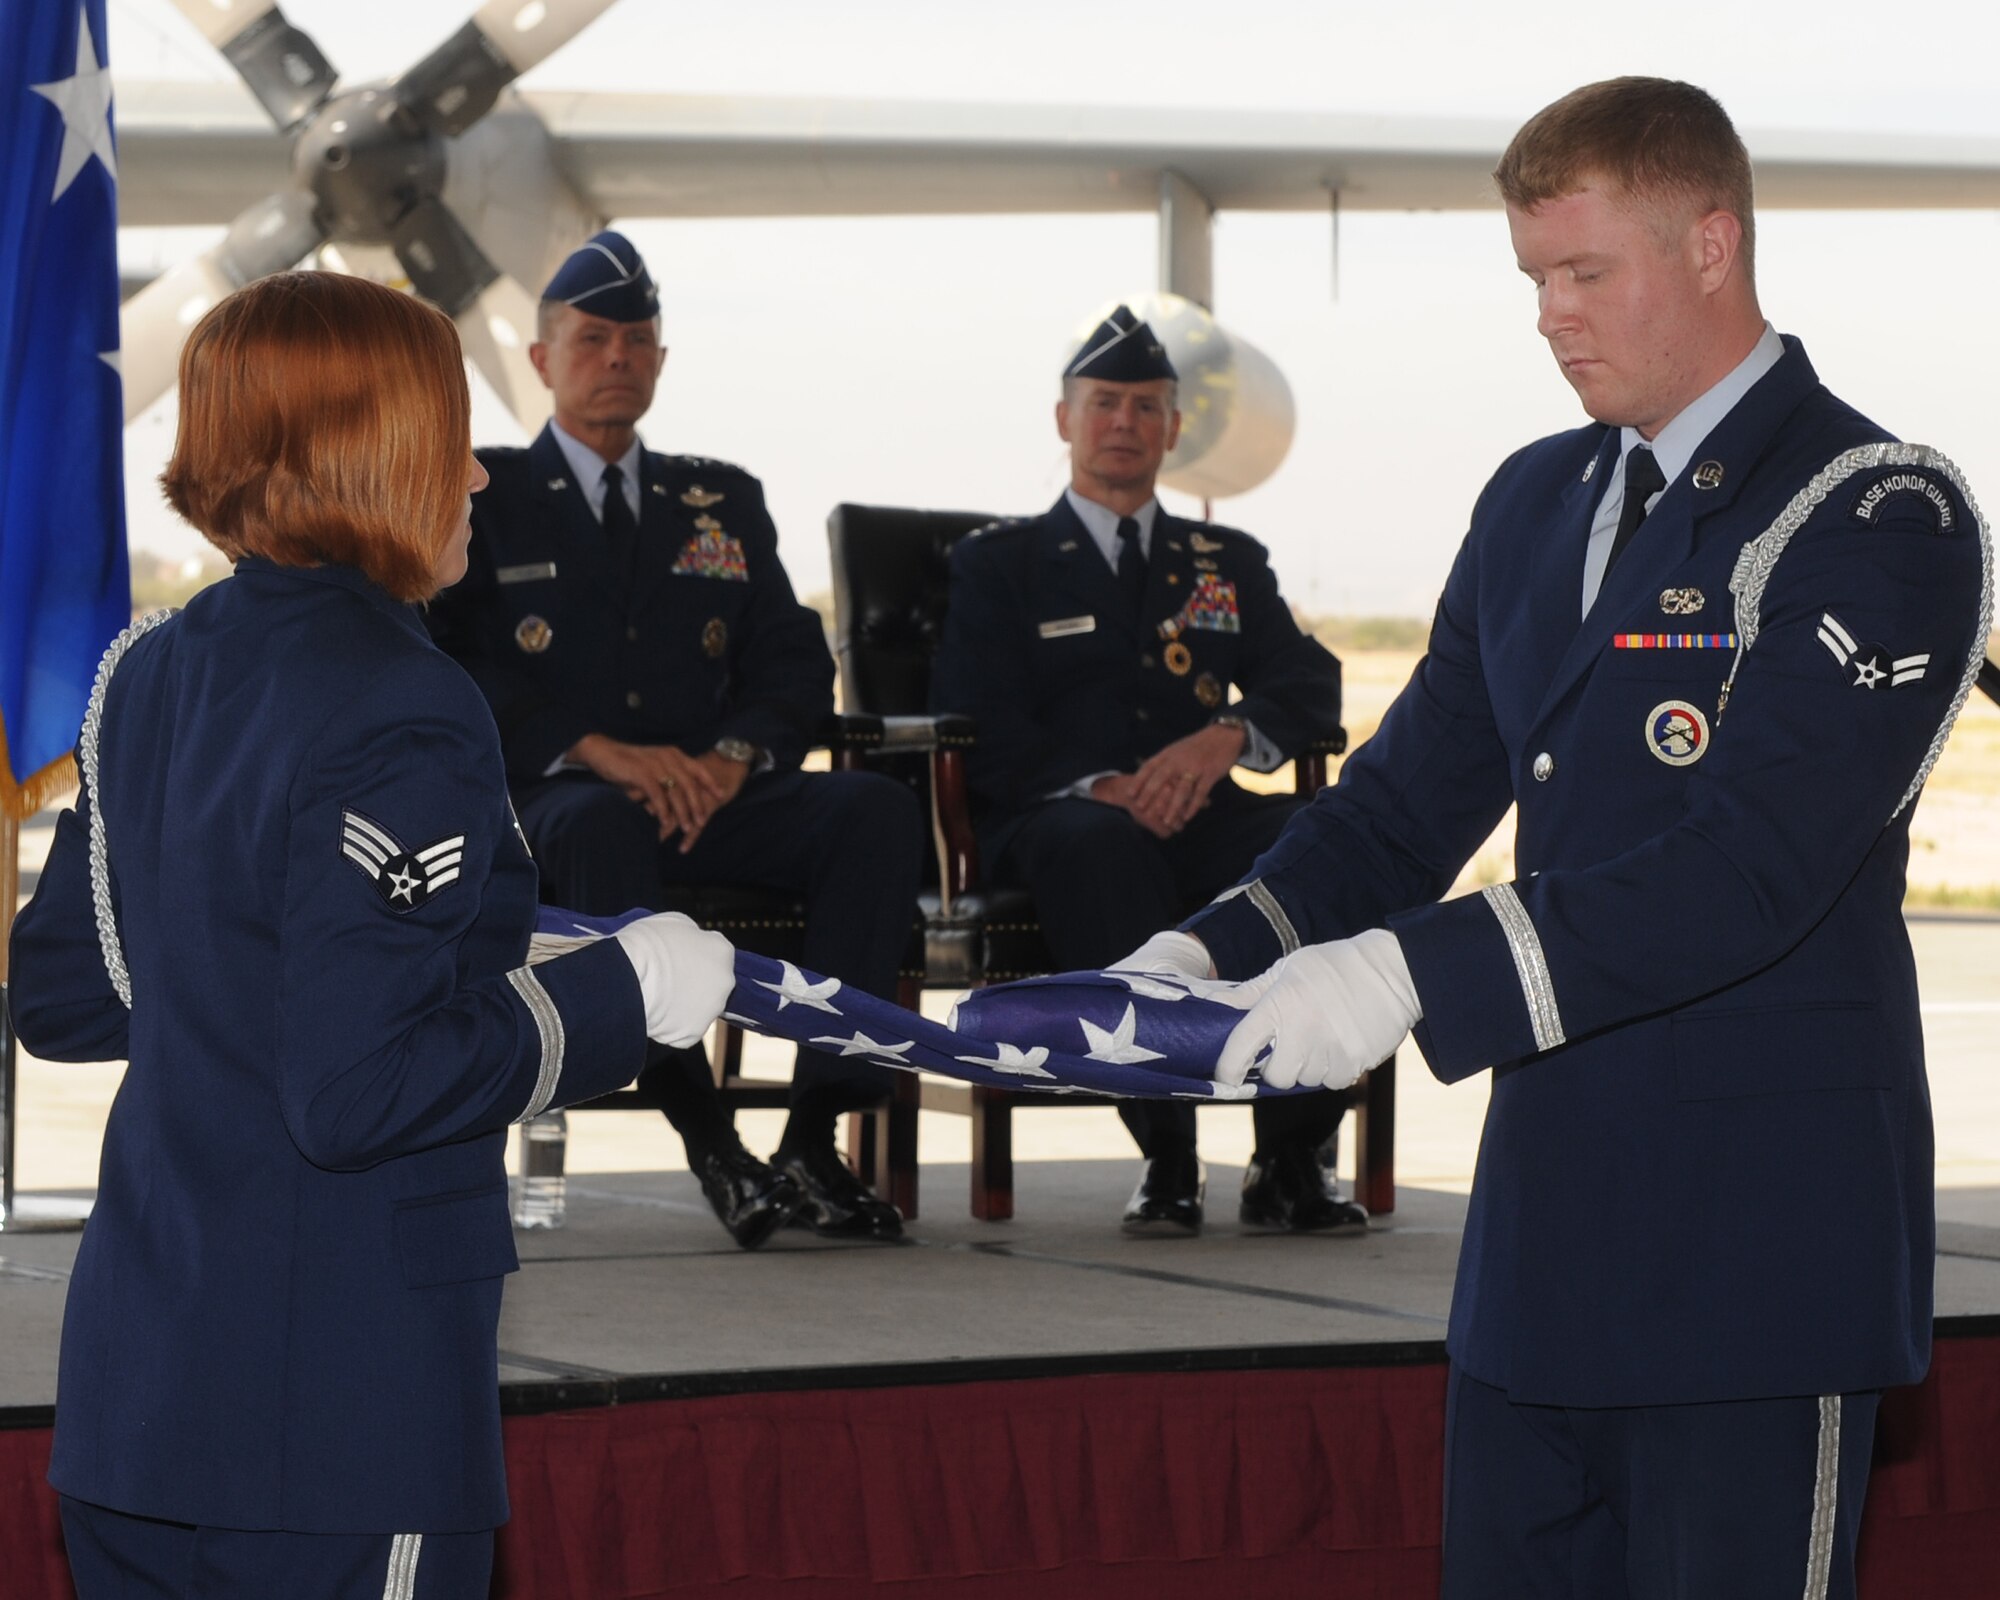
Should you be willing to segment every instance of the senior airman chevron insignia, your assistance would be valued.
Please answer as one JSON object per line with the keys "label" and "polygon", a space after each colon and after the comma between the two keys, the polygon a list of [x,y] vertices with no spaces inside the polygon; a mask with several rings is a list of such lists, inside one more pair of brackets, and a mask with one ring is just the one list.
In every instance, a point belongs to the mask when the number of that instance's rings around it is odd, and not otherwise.
{"label": "senior airman chevron insignia", "polygon": [[415,909],[459,877],[465,839],[463,834],[441,839],[412,853],[385,828],[353,810],[343,810],[342,853],[372,882],[387,908],[400,913]]}

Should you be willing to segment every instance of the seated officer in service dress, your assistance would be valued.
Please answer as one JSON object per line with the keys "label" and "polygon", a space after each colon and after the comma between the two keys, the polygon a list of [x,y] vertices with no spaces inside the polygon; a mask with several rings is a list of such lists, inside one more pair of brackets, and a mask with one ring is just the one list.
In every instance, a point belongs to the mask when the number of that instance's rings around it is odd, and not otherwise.
{"label": "seated officer in service dress", "polygon": [[[492,483],[475,501],[469,576],[431,609],[432,632],[481,684],[500,728],[513,800],[541,871],[543,901],[596,915],[655,904],[675,884],[738,883],[802,892],[807,905],[806,966],[890,997],[912,921],[925,830],[910,791],[882,775],[798,770],[816,731],[832,711],[832,665],[818,616],[793,596],[758,479],[727,463],[645,450],[637,434],[664,362],[656,287],[631,242],[607,230],[572,254],[544,291],[532,361],[554,395],[554,418],[528,448],[479,451]],[[803,1049],[795,1069],[787,1130],[770,1166],[744,1151],[699,1053],[656,1052],[639,1082],[685,1139],[690,1164],[730,1233],[751,1248],[793,1214],[823,1234],[894,1239],[902,1229],[897,1210],[865,1189],[834,1152],[836,1117],[888,1093],[886,1069]]]}
{"label": "seated officer in service dress", "polygon": [[[1169,516],[1154,497],[1157,474],[1178,433],[1177,373],[1152,330],[1122,306],[1088,338],[1064,372],[1056,425],[1071,454],[1072,483],[1047,513],[981,529],[953,549],[949,608],[934,673],[933,704],[977,719],[970,769],[983,859],[993,880],[1028,888],[1056,963],[1067,970],[1105,967],[1244,874],[1301,803],[1294,795],[1253,795],[1228,778],[1237,763],[1268,772],[1339,723],[1339,662],[1296,626],[1258,542],[1239,531]],[[1239,1216],[1253,1226],[1315,1230],[1366,1223],[1366,1211],[1333,1190],[1318,1153],[1337,1128],[1345,1100],[1333,1094],[1257,1102],[1256,1151],[1244,1181]],[[1128,1232],[1193,1232],[1202,1224],[1204,1187],[1191,1101],[1128,1101],[1118,1108],[1148,1162],[1123,1219]]]}

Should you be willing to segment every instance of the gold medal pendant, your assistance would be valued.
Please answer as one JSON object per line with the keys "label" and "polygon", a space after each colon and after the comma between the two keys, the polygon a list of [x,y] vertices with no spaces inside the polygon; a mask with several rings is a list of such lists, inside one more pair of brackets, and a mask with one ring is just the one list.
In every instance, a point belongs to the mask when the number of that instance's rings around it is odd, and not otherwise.
{"label": "gold medal pendant", "polygon": [[1169,671],[1176,676],[1186,676],[1192,665],[1192,655],[1188,646],[1179,640],[1175,640],[1166,645],[1163,654],[1164,663]]}

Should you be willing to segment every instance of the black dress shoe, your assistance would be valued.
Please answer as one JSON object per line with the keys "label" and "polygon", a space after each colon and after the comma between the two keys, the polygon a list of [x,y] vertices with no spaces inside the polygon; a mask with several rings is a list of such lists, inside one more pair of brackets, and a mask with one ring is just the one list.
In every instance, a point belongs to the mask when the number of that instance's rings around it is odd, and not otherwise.
{"label": "black dress shoe", "polygon": [[796,1212],[803,1198],[796,1183],[740,1148],[690,1156],[690,1165],[716,1214],[735,1242],[744,1249],[755,1249]]}
{"label": "black dress shoe", "polygon": [[781,1150],[773,1158],[774,1167],[798,1186],[803,1198],[792,1220],[825,1237],[901,1240],[904,1227],[899,1210],[870,1191],[832,1149],[815,1147],[802,1152]]}
{"label": "black dress shoe", "polygon": [[1197,1234],[1202,1224],[1206,1179],[1205,1166],[1192,1156],[1182,1159],[1148,1161],[1123,1215],[1121,1228],[1128,1234],[1143,1236],[1176,1236]]}
{"label": "black dress shoe", "polygon": [[1275,1156],[1254,1156],[1245,1171],[1238,1217],[1243,1224],[1257,1228],[1307,1232],[1365,1228],[1369,1215],[1363,1206],[1341,1195],[1330,1172],[1310,1150],[1282,1150]]}

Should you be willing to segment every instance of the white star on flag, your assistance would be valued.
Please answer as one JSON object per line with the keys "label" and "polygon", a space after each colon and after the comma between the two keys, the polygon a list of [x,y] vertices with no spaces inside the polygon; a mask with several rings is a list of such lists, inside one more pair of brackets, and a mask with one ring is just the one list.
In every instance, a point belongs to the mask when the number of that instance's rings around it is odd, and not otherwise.
{"label": "white star on flag", "polygon": [[1114,1031],[1108,1032],[1085,1019],[1078,1018],[1089,1047],[1086,1058],[1113,1064],[1132,1064],[1164,1058],[1162,1053],[1149,1050],[1136,1044],[1136,1006],[1128,1004],[1122,1020]]}
{"label": "white star on flag", "polygon": [[851,1038],[817,1037],[810,1041],[813,1045],[838,1046],[840,1056],[871,1055],[889,1058],[902,1065],[911,1065],[902,1059],[902,1053],[912,1049],[914,1040],[892,1045],[876,1041],[857,1030]]}
{"label": "white star on flag", "polygon": [[87,13],[80,7],[76,67],[70,78],[28,86],[59,108],[65,127],[52,203],[58,201],[93,156],[100,160],[111,178],[116,181],[115,153],[109,119],[113,95],[110,71],[100,65],[90,33]]}
{"label": "white star on flag", "polygon": [[834,978],[825,979],[816,984],[809,984],[801,970],[789,962],[782,963],[781,981],[775,984],[758,979],[758,985],[777,994],[779,1012],[794,1003],[838,1016],[843,1014],[828,1001],[841,987],[841,980]]}
{"label": "white star on flag", "polygon": [[1043,1065],[1051,1053],[1046,1047],[1037,1046],[1024,1051],[1019,1047],[1005,1043],[997,1043],[993,1045],[998,1058],[990,1060],[972,1056],[960,1056],[953,1058],[966,1064],[984,1067],[998,1072],[1052,1080],[1056,1075],[1045,1070]]}

